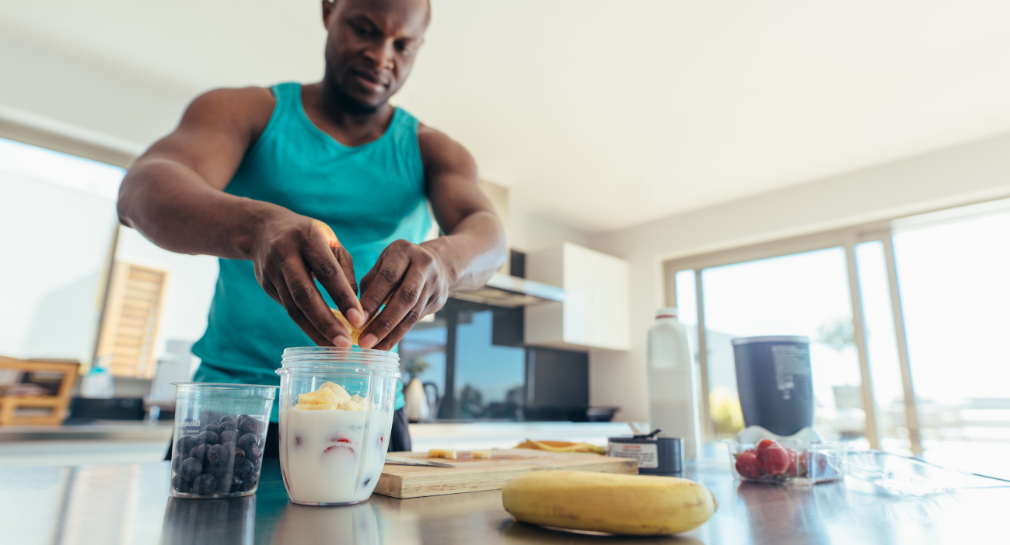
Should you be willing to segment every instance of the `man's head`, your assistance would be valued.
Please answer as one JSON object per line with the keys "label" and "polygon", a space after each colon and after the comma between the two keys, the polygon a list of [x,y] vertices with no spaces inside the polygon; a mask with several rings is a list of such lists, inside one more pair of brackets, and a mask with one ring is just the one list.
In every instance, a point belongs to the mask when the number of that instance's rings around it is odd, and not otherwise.
{"label": "man's head", "polygon": [[322,0],[324,23],[329,33],[325,52],[326,62],[325,83],[337,91],[345,106],[363,112],[374,111],[384,105],[402,86],[409,74],[424,37],[431,15],[429,0]]}

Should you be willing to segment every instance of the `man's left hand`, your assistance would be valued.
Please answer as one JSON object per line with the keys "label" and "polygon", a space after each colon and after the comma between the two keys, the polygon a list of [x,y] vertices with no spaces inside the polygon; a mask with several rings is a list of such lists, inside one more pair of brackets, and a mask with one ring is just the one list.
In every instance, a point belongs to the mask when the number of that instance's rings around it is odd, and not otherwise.
{"label": "man's left hand", "polygon": [[359,299],[367,320],[371,319],[385,302],[385,307],[365,329],[359,338],[359,347],[381,350],[390,350],[423,317],[440,309],[448,299],[449,279],[441,258],[432,249],[403,240],[396,240],[385,249],[373,267],[361,280],[361,295]]}

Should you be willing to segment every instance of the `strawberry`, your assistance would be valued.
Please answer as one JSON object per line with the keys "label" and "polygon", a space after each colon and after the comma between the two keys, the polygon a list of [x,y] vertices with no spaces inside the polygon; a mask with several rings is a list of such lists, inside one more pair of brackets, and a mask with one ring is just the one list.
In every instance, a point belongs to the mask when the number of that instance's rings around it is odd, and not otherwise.
{"label": "strawberry", "polygon": [[736,460],[735,467],[738,473],[743,477],[751,479],[758,479],[761,475],[761,471],[758,462],[758,453],[753,449],[749,449],[739,454]]}
{"label": "strawberry", "polygon": [[786,450],[789,457],[789,465],[786,471],[788,475],[795,477],[806,475],[806,461],[805,456],[803,456],[797,452],[787,448]]}
{"label": "strawberry", "polygon": [[787,450],[777,445],[757,449],[757,456],[758,465],[763,472],[770,475],[777,475],[786,471],[790,463],[790,457]]}
{"label": "strawberry", "polygon": [[758,443],[757,448],[758,450],[762,450],[774,446],[778,446],[776,442],[770,439],[764,439]]}

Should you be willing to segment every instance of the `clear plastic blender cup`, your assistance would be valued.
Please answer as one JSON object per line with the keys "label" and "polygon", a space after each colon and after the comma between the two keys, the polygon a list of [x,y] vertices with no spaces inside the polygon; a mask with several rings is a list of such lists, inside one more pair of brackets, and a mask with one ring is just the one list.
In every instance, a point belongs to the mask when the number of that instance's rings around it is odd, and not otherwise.
{"label": "clear plastic blender cup", "polygon": [[279,411],[279,441],[281,469],[288,494],[292,502],[304,505],[343,505],[366,501],[376,486],[384,465],[392,422],[397,381],[400,376],[398,355],[390,352],[353,348],[305,347],[285,349],[282,360]]}
{"label": "clear plastic blender cup", "polygon": [[274,386],[210,383],[174,383],[177,387],[170,495],[179,498],[224,498],[252,495],[257,489],[262,463],[262,455],[273,403],[278,387]]}

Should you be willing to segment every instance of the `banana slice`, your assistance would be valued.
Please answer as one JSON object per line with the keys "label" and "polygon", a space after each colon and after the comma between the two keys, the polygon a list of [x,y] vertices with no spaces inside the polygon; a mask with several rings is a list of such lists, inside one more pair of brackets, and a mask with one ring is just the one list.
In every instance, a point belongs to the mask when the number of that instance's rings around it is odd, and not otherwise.
{"label": "banana slice", "polygon": [[352,396],[341,386],[331,382],[326,382],[315,391],[298,395],[298,402],[293,408],[300,410],[333,410],[362,411],[366,410],[365,398],[357,395]]}

